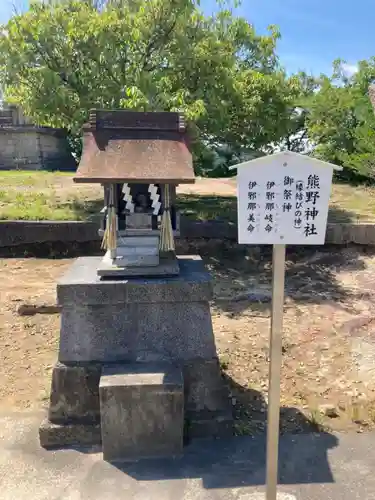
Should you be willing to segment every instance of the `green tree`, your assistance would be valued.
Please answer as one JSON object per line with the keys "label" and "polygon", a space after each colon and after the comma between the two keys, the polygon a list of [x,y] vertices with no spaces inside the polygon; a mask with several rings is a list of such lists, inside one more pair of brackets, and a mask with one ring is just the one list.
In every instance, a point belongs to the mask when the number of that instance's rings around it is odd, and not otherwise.
{"label": "green tree", "polygon": [[367,61],[359,62],[357,72],[351,75],[346,74],[342,60],[337,60],[334,64],[334,71],[332,77],[322,76],[319,91],[314,94],[309,103],[309,111],[307,121],[308,133],[311,140],[316,144],[315,155],[323,159],[344,166],[342,177],[348,180],[361,180],[365,178],[373,179],[375,175],[375,118],[368,95],[368,85],[375,80],[375,57]]}
{"label": "green tree", "polygon": [[275,51],[275,45],[279,35],[276,27],[271,27],[268,36],[259,36],[245,19],[233,16],[230,9],[223,5],[214,16],[204,16],[194,0],[114,0],[52,0],[45,2],[34,2],[26,13],[14,16],[3,28],[0,37],[0,77],[7,101],[23,106],[24,112],[41,125],[64,127],[76,135],[87,118],[90,108],[128,108],[142,110],[179,110],[184,112],[192,124],[195,155],[201,165],[215,152],[215,148],[229,145],[234,155],[242,155],[244,151],[257,151],[271,141],[276,141],[285,134],[281,117],[287,114],[298,88],[298,80],[287,78],[279,66]]}
{"label": "green tree", "polygon": [[307,125],[306,121],[309,111],[309,104],[311,99],[319,85],[318,79],[301,71],[287,80],[289,86],[285,89],[284,106],[280,111],[277,118],[280,133],[276,136],[278,141],[271,140],[262,151],[268,154],[280,151],[292,151],[302,153],[308,153],[311,149],[311,144],[309,143]]}

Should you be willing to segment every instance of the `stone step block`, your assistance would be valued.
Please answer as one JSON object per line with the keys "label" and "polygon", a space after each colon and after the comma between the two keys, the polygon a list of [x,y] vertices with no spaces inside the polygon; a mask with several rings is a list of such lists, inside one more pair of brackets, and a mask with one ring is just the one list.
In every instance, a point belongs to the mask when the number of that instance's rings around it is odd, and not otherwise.
{"label": "stone step block", "polygon": [[110,461],[133,461],[142,458],[148,458],[162,456],[174,456],[182,453],[183,443],[184,417],[184,388],[182,371],[178,368],[166,363],[133,363],[135,364],[104,366],[99,387],[103,454],[104,459]]}
{"label": "stone step block", "polygon": [[50,449],[75,446],[92,446],[101,444],[101,429],[100,424],[96,423],[89,424],[83,423],[55,424],[51,422],[46,418],[41,424],[39,428],[39,437],[40,443],[43,448]]}
{"label": "stone step block", "polygon": [[48,415],[49,421],[56,424],[81,423],[94,423],[99,422],[100,418],[99,395],[99,384],[101,373],[101,364],[93,363],[82,365],[73,364],[67,365],[63,363],[57,362],[53,369],[49,410]]}
{"label": "stone step block", "polygon": [[138,254],[140,253],[130,253],[125,251],[123,256],[120,251],[117,254],[114,265],[111,258],[108,252],[103,259],[102,266],[108,266],[116,271],[116,267],[122,268],[129,266],[141,266],[145,267],[150,266],[158,266],[160,261],[159,255],[159,251],[153,252],[149,255],[146,253]]}
{"label": "stone step block", "polygon": [[118,247],[128,247],[126,246],[139,247],[137,246],[143,247],[147,246],[154,247],[159,247],[159,235],[151,235],[149,236],[129,236],[125,238],[118,237],[117,242]]}
{"label": "stone step block", "polygon": [[145,256],[152,256],[159,255],[159,249],[156,245],[155,247],[151,246],[131,246],[127,245],[129,246],[118,246],[116,250],[117,256],[136,256],[140,255]]}
{"label": "stone step block", "polygon": [[155,266],[159,265],[160,260],[158,254],[152,255],[143,255],[145,254],[140,255],[136,253],[132,255],[121,255],[116,258],[116,265],[120,267],[133,266]]}

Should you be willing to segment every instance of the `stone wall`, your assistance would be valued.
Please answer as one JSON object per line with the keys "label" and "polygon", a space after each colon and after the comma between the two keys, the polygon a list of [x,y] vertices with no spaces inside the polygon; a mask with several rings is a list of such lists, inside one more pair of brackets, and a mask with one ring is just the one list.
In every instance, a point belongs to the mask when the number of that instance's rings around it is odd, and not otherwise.
{"label": "stone wall", "polygon": [[69,150],[66,134],[62,130],[44,127],[37,127],[29,125],[22,125],[18,126],[0,126],[0,170],[20,169],[25,170],[49,170],[74,171],[76,167],[75,161]]}
{"label": "stone wall", "polygon": [[[95,222],[75,221],[5,221],[0,221],[0,248],[12,248],[47,243],[63,243],[67,245],[75,244],[96,243],[99,250],[100,244],[100,238],[98,234],[99,225]],[[209,240],[237,242],[237,229],[236,224],[216,221],[193,221],[181,216],[181,240],[209,239]],[[354,244],[375,246],[375,224],[338,223],[327,225],[326,244],[343,245]]]}
{"label": "stone wall", "polygon": [[0,127],[9,126],[32,125],[32,123],[30,119],[24,115],[22,109],[18,107],[13,105],[8,105],[6,103],[4,108],[0,109]]}
{"label": "stone wall", "polygon": [[15,169],[30,170],[51,170],[74,171],[77,167],[74,159],[70,152],[66,134],[64,130],[45,127],[38,127],[33,125],[30,119],[25,116],[20,108],[13,106],[8,106],[0,111],[0,170],[11,170]]}
{"label": "stone wall", "polygon": [[7,126],[12,126],[14,121],[13,117],[13,113],[12,109],[0,109],[0,127]]}

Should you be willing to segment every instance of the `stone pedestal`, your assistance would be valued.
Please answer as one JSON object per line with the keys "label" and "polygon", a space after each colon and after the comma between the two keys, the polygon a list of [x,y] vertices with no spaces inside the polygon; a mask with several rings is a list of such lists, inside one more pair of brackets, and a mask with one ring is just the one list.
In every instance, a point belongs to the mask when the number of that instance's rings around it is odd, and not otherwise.
{"label": "stone pedestal", "polygon": [[183,443],[184,415],[184,391],[182,371],[170,364],[137,363],[126,366],[118,366],[104,367],[99,386],[103,458],[110,461],[129,460],[162,456],[174,456],[182,453]]}
{"label": "stone pedestal", "polygon": [[[227,435],[232,433],[232,416],[228,396],[221,377],[217,358],[209,305],[212,295],[211,278],[198,255],[178,258],[180,274],[174,277],[156,278],[100,279],[96,273],[102,257],[78,258],[57,285],[58,302],[62,309],[59,354],[59,360],[53,372],[49,419],[42,425],[40,434],[41,444],[46,447],[60,445],[87,443],[92,432],[92,443],[98,443],[98,428],[100,424],[99,381],[104,367],[113,364],[126,366],[130,364],[139,363],[151,369],[153,363],[168,362],[179,368],[183,374],[184,386],[184,410],[186,437]],[[75,425],[78,431],[74,436]],[[82,439],[85,428],[87,432]]]}

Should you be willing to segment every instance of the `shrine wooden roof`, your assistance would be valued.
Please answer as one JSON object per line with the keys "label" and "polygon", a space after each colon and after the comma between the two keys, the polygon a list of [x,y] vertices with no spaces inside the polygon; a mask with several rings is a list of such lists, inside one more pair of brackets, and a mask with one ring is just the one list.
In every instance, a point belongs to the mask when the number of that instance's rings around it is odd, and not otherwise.
{"label": "shrine wooden roof", "polygon": [[74,178],[74,182],[87,183],[108,183],[112,182],[147,183],[168,183],[172,184],[187,183],[194,183],[195,179],[191,152],[183,118],[179,113],[167,112],[138,112],[123,110],[91,110],[89,123],[84,126],[83,147],[81,160]]}

